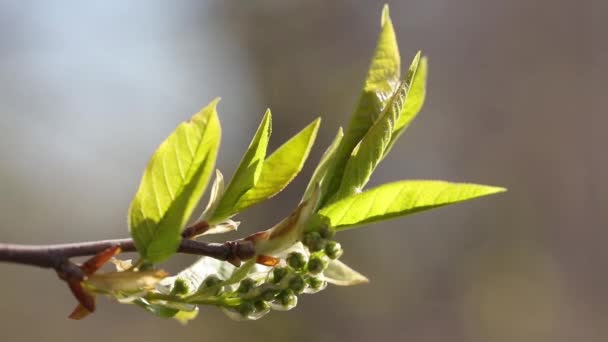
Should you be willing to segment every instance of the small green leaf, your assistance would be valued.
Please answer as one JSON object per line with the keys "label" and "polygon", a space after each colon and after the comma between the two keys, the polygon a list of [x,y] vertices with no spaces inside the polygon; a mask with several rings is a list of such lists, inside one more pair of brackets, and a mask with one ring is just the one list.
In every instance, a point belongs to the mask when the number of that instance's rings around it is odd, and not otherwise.
{"label": "small green leaf", "polygon": [[396,141],[407,128],[411,122],[417,115],[423,106],[426,94],[427,64],[427,57],[420,57],[420,52],[418,52],[411,65],[406,78],[406,82],[409,88],[404,106],[403,106],[399,120],[395,126],[389,147],[385,150],[385,156],[386,156]]}
{"label": "small green leaf", "polygon": [[333,160],[337,149],[343,137],[343,132],[342,127],[340,127],[335,137],[330,145],[326,150],[323,155],[311,177],[303,196],[302,200],[305,201],[309,199],[315,187],[319,184],[321,184],[321,194],[327,188],[323,186],[328,183],[323,181],[327,178],[325,177],[332,177],[327,174],[328,169],[330,164]]}
{"label": "small green leaf", "polygon": [[137,248],[142,257],[152,262],[161,262],[176,252],[181,238],[180,234],[203,193],[214,165],[220,141],[221,131],[216,109],[219,99],[215,99],[187,122],[182,123],[160,146],[149,161],[138,190],[129,209],[129,228]]}
{"label": "small green leaf", "polygon": [[323,272],[324,279],[329,283],[340,286],[349,286],[361,284],[369,282],[369,279],[340,261],[338,260],[332,260],[327,267]]}
{"label": "small green leaf", "polygon": [[385,220],[471,199],[506,191],[504,188],[464,183],[452,183],[441,181],[415,181],[401,181],[385,184],[372,189],[341,200],[321,209],[318,214],[327,220],[328,224],[338,230],[346,229],[356,225],[360,225]]}
{"label": "small green leaf", "polygon": [[381,116],[362,139],[353,152],[347,163],[343,174],[343,178],[338,191],[331,201],[335,201],[353,194],[361,192],[374,170],[383,158],[392,138],[392,133],[396,123],[397,122],[407,94],[407,88],[404,82],[402,83],[390,100]]}
{"label": "small green leaf", "polygon": [[278,193],[286,187],[295,177],[301,170],[308,156],[317,134],[320,123],[320,118],[318,118],[281,146],[269,157],[264,162],[261,174],[256,185],[242,196],[234,207],[234,211],[237,212],[270,198]]}
{"label": "small green leaf", "polygon": [[209,221],[210,216],[213,214],[219,203],[225,191],[224,181],[223,174],[218,170],[216,170],[216,176],[212,185],[209,197],[208,203],[199,220]]}
{"label": "small green leaf", "polygon": [[237,212],[236,205],[245,193],[254,187],[258,181],[262,172],[264,161],[269,140],[271,133],[271,113],[268,108],[256,133],[223,195],[215,211],[209,220],[211,224],[229,218]]}
{"label": "small green leaf", "polygon": [[323,194],[322,203],[326,203],[339,188],[345,165],[355,147],[376,121],[383,111],[387,103],[399,85],[401,70],[400,56],[394,29],[389,14],[389,6],[385,5],[382,12],[381,29],[374,55],[356,108],[349,125],[337,151],[334,159],[329,168],[327,183],[324,187],[328,190]]}

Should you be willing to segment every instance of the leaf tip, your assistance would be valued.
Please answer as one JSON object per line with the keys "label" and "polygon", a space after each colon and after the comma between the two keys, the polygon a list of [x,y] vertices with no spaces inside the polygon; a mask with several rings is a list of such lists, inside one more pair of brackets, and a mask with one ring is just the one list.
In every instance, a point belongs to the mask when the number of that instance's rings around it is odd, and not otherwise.
{"label": "leaf tip", "polygon": [[392,22],[390,20],[389,6],[388,4],[384,4],[382,11],[381,21],[381,25],[382,27],[388,23]]}

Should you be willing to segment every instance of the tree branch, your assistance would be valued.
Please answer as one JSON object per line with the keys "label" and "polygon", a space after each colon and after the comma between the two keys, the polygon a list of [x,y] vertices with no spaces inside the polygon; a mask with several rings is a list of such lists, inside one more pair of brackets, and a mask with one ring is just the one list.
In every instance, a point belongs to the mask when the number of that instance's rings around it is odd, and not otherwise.
{"label": "tree branch", "polygon": [[[74,257],[95,255],[111,247],[119,246],[123,252],[135,252],[136,250],[133,240],[129,238],[86,242],[48,245],[28,245],[0,243],[0,262],[8,262],[54,269],[60,272],[74,273],[74,265],[68,259]],[[230,241],[223,243],[211,243],[192,240],[184,238],[179,245],[178,253],[207,256],[236,264],[243,260],[249,259],[255,255],[254,245],[250,241],[242,240]]]}

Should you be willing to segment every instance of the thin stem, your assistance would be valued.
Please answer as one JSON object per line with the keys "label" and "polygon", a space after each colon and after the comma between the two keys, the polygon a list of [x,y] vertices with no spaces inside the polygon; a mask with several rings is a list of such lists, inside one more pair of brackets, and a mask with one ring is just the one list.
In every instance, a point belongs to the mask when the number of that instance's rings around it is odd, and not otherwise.
{"label": "thin stem", "polygon": [[191,304],[207,305],[224,306],[235,306],[241,303],[243,301],[239,298],[226,298],[214,296],[209,297],[205,298],[199,298],[187,297],[183,298],[176,296],[168,294],[154,293],[148,293],[145,297],[148,301],[161,300],[169,302],[173,302]]}

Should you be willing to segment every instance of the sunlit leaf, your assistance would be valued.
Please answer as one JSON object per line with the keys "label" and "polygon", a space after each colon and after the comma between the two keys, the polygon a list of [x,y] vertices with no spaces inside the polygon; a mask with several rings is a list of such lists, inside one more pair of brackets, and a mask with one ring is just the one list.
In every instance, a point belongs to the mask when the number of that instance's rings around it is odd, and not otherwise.
{"label": "sunlit leaf", "polygon": [[329,166],[335,155],[337,149],[343,137],[343,131],[341,126],[329,147],[327,148],[319,162],[310,180],[303,196],[302,200],[307,200],[311,195],[314,188],[320,184],[322,188],[321,192],[327,187],[323,187],[325,178],[326,178]]}
{"label": "sunlit leaf", "polygon": [[440,181],[413,180],[415,181],[401,181],[382,185],[372,189],[341,200],[321,209],[318,214],[326,219],[329,225],[340,230],[349,228],[358,225],[367,224],[414,213],[483,196],[489,195],[505,191],[504,188],[464,183],[452,183]]}
{"label": "sunlit leaf", "polygon": [[347,286],[356,285],[369,282],[369,279],[340,261],[338,260],[332,260],[327,267],[323,272],[324,278],[328,283],[340,286]]}
{"label": "sunlit leaf", "polygon": [[301,170],[309,154],[311,148],[314,143],[320,123],[320,119],[317,119],[310,124],[280,147],[265,160],[260,177],[255,186],[244,194],[235,205],[234,210],[239,211],[268,199],[275,195],[286,187],[295,177]]}
{"label": "sunlit leaf", "polygon": [[154,270],[150,271],[128,271],[118,272],[96,273],[89,276],[84,282],[84,284],[87,288],[104,293],[109,293],[120,292],[131,293],[140,291],[153,289],[159,282],[167,276],[166,272],[159,270]]}
{"label": "sunlit leaf", "polygon": [[385,5],[382,12],[381,29],[374,55],[357,105],[349,125],[329,169],[327,182],[324,187],[322,203],[327,203],[327,201],[339,187],[345,165],[355,147],[382,113],[389,99],[395,91],[399,84],[401,70],[399,50],[393,26],[389,14],[389,7]]}
{"label": "sunlit leaf", "polygon": [[369,130],[362,139],[353,152],[346,165],[340,187],[338,191],[332,200],[333,201],[361,192],[374,170],[383,158],[392,138],[393,130],[398,119],[406,97],[407,89],[405,83],[402,83],[390,100],[382,115]]}
{"label": "sunlit leaf", "polygon": [[417,115],[423,106],[426,94],[427,64],[427,57],[421,57],[420,51],[418,52],[411,65],[406,78],[406,82],[408,85],[408,91],[405,103],[403,107],[398,121],[395,126],[389,147],[384,151],[386,156],[396,141],[407,128],[411,122]]}
{"label": "sunlit leaf", "polygon": [[267,148],[271,132],[271,111],[267,110],[257,131],[231,180],[224,193],[215,211],[209,221],[213,223],[226,219],[238,212],[235,207],[243,195],[255,186],[259,179],[262,171]]}
{"label": "sunlit leaf", "polygon": [[129,228],[139,253],[150,262],[161,262],[176,252],[181,239],[180,234],[203,193],[214,165],[220,141],[221,129],[217,116],[216,107],[219,99],[215,99],[187,122],[182,123],[160,146],[149,161],[138,190],[129,208]]}

